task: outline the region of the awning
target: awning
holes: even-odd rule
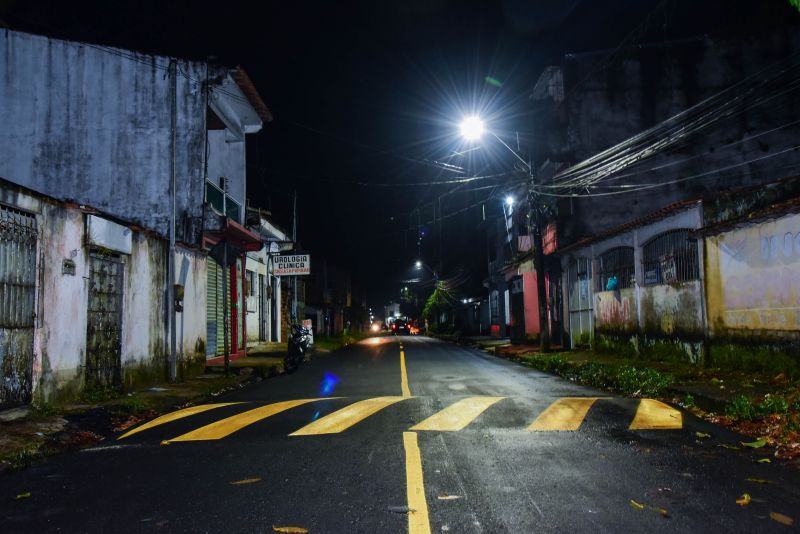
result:
[[[205,241],[211,245],[215,245],[224,240],[235,246],[245,252],[253,252],[261,250],[263,243],[261,237],[257,234],[249,230],[240,224],[226,217],[223,224],[221,231],[214,231],[206,232],[204,236]]]

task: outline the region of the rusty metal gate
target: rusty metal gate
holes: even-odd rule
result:
[[[0,408],[27,403],[31,401],[32,387],[33,343],[34,333],[37,229],[35,216],[4,206],[0,206],[0,380]]]
[[[89,387],[109,388],[121,385],[121,340],[124,264],[119,258],[92,253],[90,253],[90,278],[89,283],[86,364],[86,382]]]

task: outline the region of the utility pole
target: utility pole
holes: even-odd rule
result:
[[[169,345],[169,359],[168,372],[170,381],[175,381],[177,377],[177,350],[175,296],[175,264],[176,222],[176,199],[177,193],[176,188],[177,112],[177,61],[173,58],[169,64],[170,92],[170,175],[170,198],[169,247],[167,265],[167,298]]]
[[[541,197],[533,190],[534,180],[532,166],[531,167],[530,187],[529,196],[529,203],[534,219],[534,231],[533,235],[534,241],[534,265],[537,281],[537,296],[539,317],[540,339],[540,348],[541,352],[550,352],[549,323],[547,309],[547,295],[545,279],[544,258],[543,244],[544,220],[543,206],[541,204]]]

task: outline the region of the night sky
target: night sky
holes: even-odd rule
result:
[[[212,56],[227,66],[243,65],[276,118],[249,144],[248,193],[252,203],[270,209],[279,224],[290,230],[292,192],[298,191],[299,239],[306,251],[353,271],[355,281],[369,288],[369,304],[378,306],[396,295],[402,280],[414,275],[410,268],[418,256],[447,275],[461,274],[461,293],[479,296],[481,279],[486,276],[481,201],[489,218],[499,216],[502,190],[508,175],[462,184],[420,185],[477,175],[505,174],[513,166],[513,156],[499,148],[470,153],[469,157],[452,155],[466,148],[458,136],[458,123],[463,115],[478,112],[490,119],[492,130],[510,138],[520,131],[523,144],[537,142],[524,135],[532,120],[528,96],[544,66],[558,62],[564,53],[606,49],[696,35],[738,36],[753,30],[755,19],[765,28],[780,25],[791,10],[787,0],[717,0],[700,2],[681,0],[601,0],[481,1],[415,0],[355,3],[290,1],[197,3],[142,0],[51,2],[0,0],[0,18],[13,29],[199,60]],[[425,232],[418,255],[417,230]],[[500,83],[487,83],[487,75]]]

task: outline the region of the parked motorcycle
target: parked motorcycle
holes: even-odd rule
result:
[[[308,352],[311,338],[309,330],[298,324],[291,324],[291,333],[288,342],[288,350],[284,360],[284,368],[287,373],[292,373],[302,364],[305,359]]]

